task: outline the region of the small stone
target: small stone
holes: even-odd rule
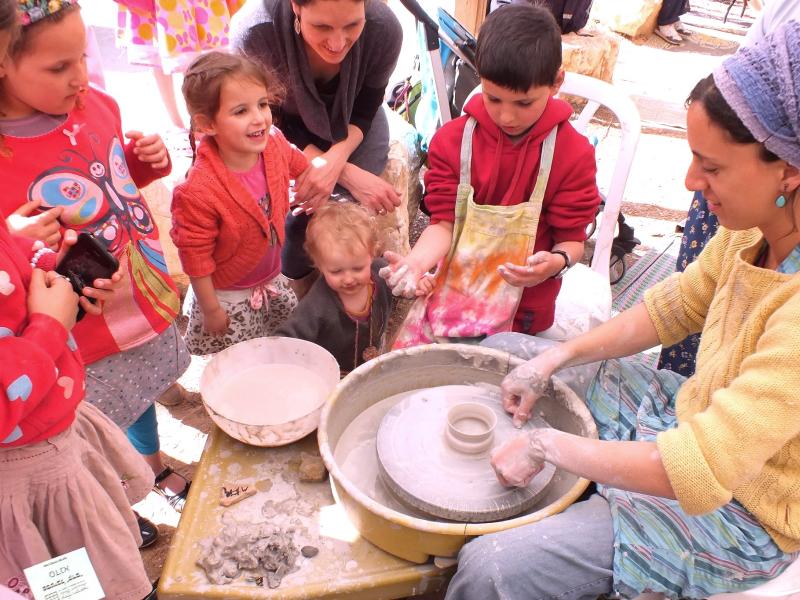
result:
[[[319,553],[319,548],[312,546],[308,545],[301,548],[301,555],[307,558],[312,558]]]
[[[299,469],[299,477],[301,482],[320,482],[325,480],[328,473],[323,461],[321,457],[303,453]]]

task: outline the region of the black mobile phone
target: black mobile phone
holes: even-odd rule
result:
[[[84,287],[91,287],[96,278],[109,278],[119,269],[119,261],[93,236],[86,233],[80,233],[75,244],[70,247],[57,267],[56,272],[68,278],[75,292],[80,296]],[[77,320],[81,319],[84,315],[84,310],[79,306]],[[90,299],[93,303],[95,299]]]

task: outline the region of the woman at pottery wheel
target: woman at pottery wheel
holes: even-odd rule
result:
[[[382,106],[386,87],[399,55],[402,41],[402,30],[397,19],[384,2],[372,0],[249,0],[232,21],[233,46],[261,62],[285,82],[287,89],[285,101],[273,112],[276,123],[289,141],[301,149],[311,161],[311,167],[295,182],[296,200],[305,212],[286,218],[286,240],[282,255],[282,273],[296,283],[293,287],[302,295],[311,282],[303,279],[312,272],[312,264],[303,250],[308,213],[328,200],[332,192],[348,194],[370,210],[381,215],[394,210],[401,203],[397,191],[379,176],[387,163],[389,138],[388,120]]]
[[[598,425],[601,440],[584,439],[555,430],[535,430],[496,449],[491,460],[501,484],[525,485],[547,462],[596,482],[597,490],[589,499],[534,524],[478,538],[461,549],[458,570],[448,590],[447,598],[593,598],[613,591],[632,598],[646,590],[689,599],[749,589],[781,574],[797,558],[800,542],[800,189],[800,22],[793,21],[750,49],[741,50],[695,87],[688,100],[687,131],[693,158],[686,177],[687,189],[703,192],[722,227],[693,265],[647,291],[645,301],[581,337],[543,351],[510,373],[502,384],[504,406],[518,424],[534,414],[537,399],[546,392],[551,374],[579,365],[603,360],[585,399]],[[655,371],[634,360],[616,360],[662,343],[666,345],[703,330],[695,375],[688,379],[668,370]],[[521,349],[535,340],[519,334],[501,334],[506,342],[489,339],[487,345],[509,348],[510,335]]]

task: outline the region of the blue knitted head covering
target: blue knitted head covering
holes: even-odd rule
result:
[[[800,21],[789,21],[752,47],[742,48],[724,62],[713,74],[714,81],[722,95],[756,140],[763,143],[768,150],[795,167],[800,167]]]

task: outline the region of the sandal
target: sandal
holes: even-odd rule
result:
[[[153,581],[151,592],[142,600],[157,600],[157,589],[159,581],[159,579],[156,579],[154,583]]]
[[[177,473],[168,465],[164,470],[155,477],[155,483],[152,489],[166,499],[169,505],[178,512],[182,512],[190,488],[191,482],[181,475]],[[163,489],[158,484],[174,473],[185,479],[186,484],[180,492],[176,493]]]
[[[156,542],[159,536],[159,532],[157,526],[147,518],[143,517],[134,511],[142,540],[142,542],[139,546],[139,549],[147,548]]]
[[[656,35],[671,45],[677,46],[683,44],[683,39],[677,32],[673,26],[671,31],[664,32],[661,27],[657,27],[654,31],[655,35]]]

